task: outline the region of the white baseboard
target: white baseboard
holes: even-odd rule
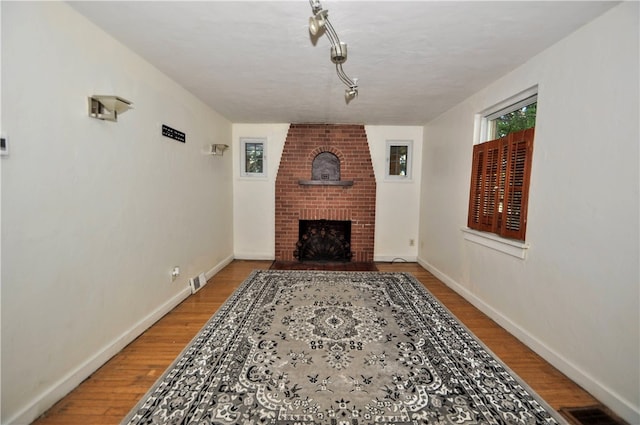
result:
[[[208,281],[210,279],[215,275],[234,260],[234,256],[232,255],[226,258],[216,265],[211,269],[205,273],[205,276]]]
[[[417,262],[446,285],[464,298],[539,355],[587,391],[630,424],[640,424],[640,411],[628,401],[575,365],[559,353],[551,349],[543,342],[532,335],[525,329],[521,327],[475,295],[466,288],[423,259],[417,257]]]
[[[74,389],[94,372],[135,339],[184,300],[191,295],[191,288],[187,285],[177,294],[111,342],[89,359],[58,381],[29,403],[29,405],[7,420],[5,424],[18,425],[26,425],[30,424],[48,409]],[[229,256],[204,274],[208,280],[233,260],[234,256]]]
[[[81,383],[100,367],[161,318],[174,308],[191,294],[190,288],[187,286],[169,300],[110,343],[92,357],[50,387],[33,401],[25,408],[9,419],[6,423],[14,425],[27,425],[32,422]]]
[[[250,254],[236,253],[235,255],[234,253],[234,258],[240,260],[265,260],[272,261],[275,259],[275,255],[273,253],[267,254]]]
[[[416,262],[418,257],[414,256],[392,256],[376,255],[378,256],[374,256],[374,262]]]

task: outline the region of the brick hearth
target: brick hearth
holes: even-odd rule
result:
[[[291,124],[285,143],[276,180],[275,237],[275,259],[279,261],[294,261],[293,255],[299,235],[298,230],[299,220],[351,220],[351,248],[354,262],[373,262],[376,191],[376,183],[366,133],[363,125],[298,124]],[[353,186],[329,185],[304,185],[299,182],[311,179],[311,168],[313,159],[322,152],[331,152],[339,158],[340,164],[341,181],[353,181]]]

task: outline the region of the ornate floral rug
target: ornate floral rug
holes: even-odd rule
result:
[[[438,424],[554,424],[566,422],[505,366],[412,276],[406,273],[297,271],[254,271],[217,312],[148,393],[124,420],[122,424],[198,424],[357,425],[378,424],[395,425]]]

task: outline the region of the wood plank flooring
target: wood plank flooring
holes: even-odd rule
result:
[[[226,299],[247,277],[253,269],[269,269],[271,261],[240,261],[236,260],[213,277],[203,289],[187,299],[104,365],[72,392],[56,404],[33,424],[40,425],[117,425],[136,404]],[[416,263],[375,263],[380,271],[410,272],[417,278],[504,362],[554,408],[589,406],[599,404],[594,398],[545,361]]]

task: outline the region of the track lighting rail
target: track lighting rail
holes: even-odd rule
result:
[[[343,69],[342,65],[347,59],[347,44],[340,40],[328,17],[328,10],[322,8],[319,0],[309,0],[313,15],[309,19],[309,31],[314,36],[321,36],[324,31],[331,44],[331,61],[336,64],[336,72],[341,82],[348,87],[345,91],[345,99],[347,103],[351,100],[358,96],[358,89],[357,78],[350,78]]]

